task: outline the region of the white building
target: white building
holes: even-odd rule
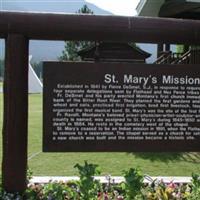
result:
[[[40,80],[37,76],[37,75],[33,69],[30,63],[32,56],[29,56],[29,68],[28,81],[29,79],[28,86],[28,92],[31,93],[42,93],[43,89],[43,85]]]

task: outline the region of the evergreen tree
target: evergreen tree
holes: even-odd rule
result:
[[[80,49],[86,48],[94,44],[96,42],[86,41],[66,41],[65,44],[65,46],[61,56],[60,55],[59,60],[64,61],[64,60],[77,61],[81,60],[77,53]],[[82,14],[93,14],[93,11],[89,9],[87,5],[85,5],[80,9],[79,9],[77,13]]]

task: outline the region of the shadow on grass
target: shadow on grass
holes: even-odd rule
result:
[[[140,152],[138,153],[130,153],[132,154],[137,158],[147,159],[153,162],[156,161],[165,162],[167,163],[173,161],[183,161],[193,163],[200,163],[200,152],[186,152],[188,153],[180,152],[172,152],[174,153],[162,152],[158,153],[150,152],[146,153]]]

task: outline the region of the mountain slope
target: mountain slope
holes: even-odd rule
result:
[[[82,7],[86,4],[95,14],[111,14],[111,13],[101,9],[94,5],[86,2],[83,0],[57,0],[59,1],[51,0],[44,0],[40,1],[36,0],[34,1],[30,0],[22,1],[24,0],[9,1],[3,0],[2,3],[2,7],[1,5],[0,10],[17,11],[26,11],[47,12],[58,12],[71,13],[75,13]],[[57,60],[57,59],[61,54],[64,49],[64,42],[60,41],[31,41],[30,44],[30,54],[33,56],[32,61],[34,62],[38,62],[44,60]]]
[[[56,0],[58,1],[52,0],[19,0],[11,1],[3,0],[1,2],[0,10],[17,11],[22,11],[51,12],[75,13],[85,4],[96,14],[104,14],[102,15],[109,14],[113,14],[109,12],[99,8],[96,6],[90,3],[88,3],[84,0]],[[33,62],[37,62],[45,60],[57,60],[57,59],[61,54],[64,49],[64,41],[39,41],[34,40],[30,41],[30,49],[29,54],[32,55],[32,60]],[[140,47],[144,50],[154,55],[153,56],[147,60],[151,62],[155,59],[155,55],[156,49],[155,45],[139,44]],[[4,45],[5,44],[0,41],[0,58],[2,58],[4,54],[3,49],[4,49]]]
[[[74,13],[78,11],[81,7],[86,4],[95,14],[111,14],[111,13],[102,9],[101,9],[94,5],[83,0],[57,0],[59,1],[52,0],[47,0],[37,1],[28,0],[24,1],[20,0],[15,0],[17,1],[3,1],[2,4],[2,10],[8,10],[25,11],[29,11],[48,12],[57,12]]]

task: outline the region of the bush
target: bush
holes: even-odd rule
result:
[[[122,183],[122,186],[124,190],[124,195],[126,200],[134,200],[142,197],[138,197],[141,196],[141,190],[143,186],[143,183],[144,177],[139,169],[135,169],[131,168],[130,170],[126,171],[124,171],[125,183]]]
[[[2,189],[2,185],[0,185],[0,200],[21,200],[25,199],[30,200],[200,200],[200,176],[196,174],[192,174],[192,180],[190,184],[175,184],[172,182],[167,184],[162,181],[155,180],[151,180],[151,184],[144,184],[143,181],[145,177],[139,169],[134,169],[132,168],[128,170],[123,172],[125,180],[122,184],[115,184],[111,177],[107,176],[108,184],[101,184],[100,181],[94,179],[94,176],[101,174],[98,165],[90,164],[85,161],[84,165],[74,165],[78,170],[80,179],[79,181],[59,182],[50,182],[46,184],[28,184],[28,187],[25,193],[21,196],[18,194],[11,194],[7,193]],[[29,171],[27,174],[27,181],[31,178],[32,174],[29,169]]]
[[[82,200],[97,200],[98,198],[98,192],[101,192],[101,185],[99,181],[98,180],[94,180],[94,176],[100,174],[100,170],[99,170],[97,165],[91,164],[89,164],[85,161],[84,167],[78,164],[75,165],[75,168],[77,168],[79,172],[80,177],[80,181],[77,182],[80,198]]]
[[[200,175],[194,174],[192,174],[192,180],[190,188],[191,186],[191,192],[189,196],[188,200],[199,200],[200,198]]]

